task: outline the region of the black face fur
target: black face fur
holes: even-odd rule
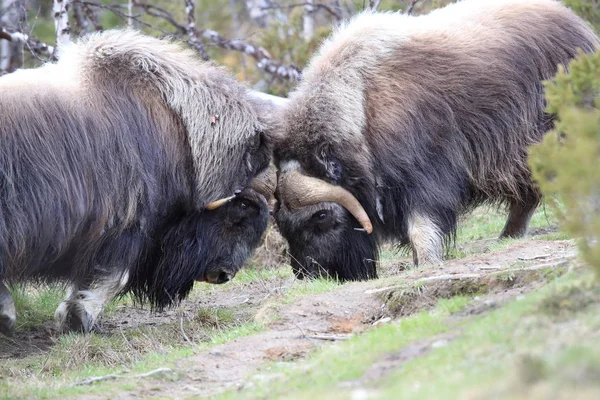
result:
[[[192,288],[194,281],[206,281],[210,275],[217,278],[212,283],[223,283],[232,278],[259,244],[262,235],[266,229],[269,212],[266,201],[263,196],[250,189],[246,189],[225,205],[213,211],[197,212],[182,216],[179,223],[170,223],[149,262],[136,270],[136,275],[130,281],[136,286],[128,288],[140,299],[149,301],[153,307],[160,309],[184,299]]]
[[[305,207],[292,213],[278,201],[275,212],[275,217],[281,233],[287,239],[289,246],[290,262],[297,278],[324,276],[342,281],[349,280],[360,280],[376,278],[376,264],[378,256],[377,246],[374,237],[364,232],[356,220],[342,207],[334,203],[323,203]]]

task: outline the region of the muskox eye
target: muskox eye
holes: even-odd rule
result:
[[[328,213],[325,211],[320,211],[314,214],[313,215],[312,219],[317,222],[321,222],[326,220],[328,216]]]
[[[243,200],[240,204],[240,208],[243,210],[246,210],[248,208],[248,204],[244,201]]]

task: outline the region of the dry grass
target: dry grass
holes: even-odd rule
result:
[[[280,267],[288,262],[287,250],[288,248],[286,240],[280,234],[277,226],[271,217],[271,222],[265,233],[261,244],[255,252],[253,257],[248,264],[255,268],[275,268]]]

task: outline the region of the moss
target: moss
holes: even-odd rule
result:
[[[539,304],[539,312],[561,319],[567,318],[576,312],[584,310],[591,305],[600,302],[600,286],[588,285],[582,286],[574,286],[564,291],[558,292],[547,297]]]

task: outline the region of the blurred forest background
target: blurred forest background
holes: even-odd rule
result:
[[[68,5],[71,38],[95,31],[131,26],[153,36],[178,38],[198,50],[202,57],[223,65],[233,72],[239,81],[247,81],[254,89],[278,95],[285,95],[300,77],[300,72],[322,40],[337,23],[367,8],[372,8],[383,11],[399,11],[420,14],[451,2],[450,0],[382,0],[376,1],[354,0],[142,0],[0,0],[0,36],[0,71],[1,75],[22,67],[33,67],[51,58],[56,40],[55,19],[56,7]]]
[[[256,90],[284,96],[300,77],[301,71],[319,44],[339,22],[367,8],[383,11],[398,11],[414,14],[423,14],[453,1],[450,0],[192,0],[0,0],[0,75],[11,72],[18,68],[35,66],[53,58],[56,40],[55,17],[58,9],[67,7],[72,39],[93,31],[131,26],[153,36],[176,38],[186,42],[197,50],[204,59],[210,59],[232,71],[240,81],[247,81]],[[596,26],[600,26],[600,0],[565,0],[566,3]]]

